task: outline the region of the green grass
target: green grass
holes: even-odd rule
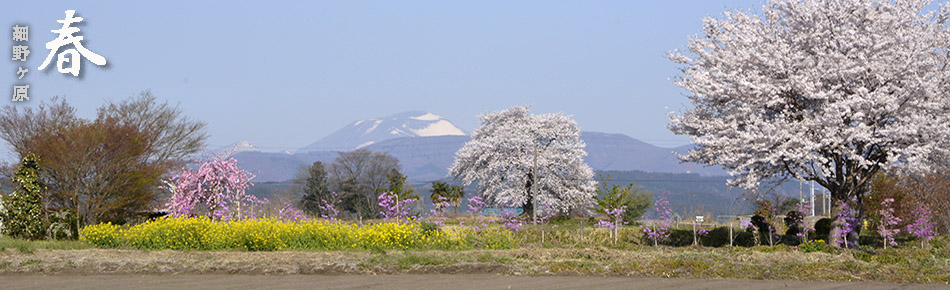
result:
[[[494,264],[506,267],[509,273],[544,274],[628,275],[654,277],[810,280],[839,281],[861,281],[936,283],[950,283],[950,260],[935,257],[928,250],[910,249],[890,249],[883,251],[842,250],[832,253],[815,252],[805,253],[793,247],[782,246],[773,248],[760,246],[751,248],[661,247],[645,247],[638,250],[613,249],[604,247],[578,248],[523,248],[507,250],[439,251],[405,251],[373,256],[360,263],[365,269],[387,268],[399,271],[414,271],[426,266],[447,267],[468,263]],[[425,268],[430,271],[439,272],[431,268]]]
[[[0,237],[0,251],[4,251],[7,249],[15,249],[22,253],[33,253],[36,249],[57,250],[73,250],[93,248],[93,246],[79,241],[67,240],[38,240],[34,241],[10,238],[11,237]]]
[[[442,255],[434,255],[426,251],[403,251],[405,252],[378,253],[368,259],[360,264],[365,268],[371,268],[379,266],[388,267],[394,267],[400,270],[407,270],[415,266],[446,265],[453,264],[459,261],[455,257]]]
[[[928,249],[900,248],[835,249],[829,252],[805,252],[798,248],[785,246],[767,247],[695,247],[643,246],[633,250],[598,246],[576,247],[556,247],[533,245],[508,250],[424,250],[350,251],[281,251],[265,253],[250,253],[243,251],[210,251],[206,252],[168,251],[155,252],[121,249],[86,251],[58,251],[54,249],[83,249],[89,247],[80,243],[67,241],[29,241],[2,239],[0,243],[9,249],[0,256],[0,273],[9,272],[27,273],[77,268],[71,261],[81,259],[84,271],[94,274],[105,265],[114,265],[120,260],[136,271],[160,273],[218,271],[241,273],[249,270],[293,274],[296,269],[318,269],[329,265],[336,269],[353,269],[353,273],[481,273],[560,274],[607,275],[733,279],[766,279],[935,283],[950,283],[950,260],[940,255],[946,251],[946,242],[941,240]],[[287,268],[287,263],[298,263],[299,267]],[[31,253],[42,250],[41,254]]]
[[[398,257],[396,260],[397,268],[402,269],[408,269],[416,265],[424,266],[431,265],[438,265],[449,264],[448,260],[442,257],[430,255],[410,254],[409,254]]]

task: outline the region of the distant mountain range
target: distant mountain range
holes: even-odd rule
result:
[[[311,165],[315,160],[330,164],[340,151],[364,148],[378,152],[386,152],[399,159],[404,173],[412,181],[429,181],[445,178],[457,152],[470,138],[451,122],[435,114],[419,111],[412,111],[381,118],[357,121],[291,154],[262,152],[247,142],[239,142],[231,146],[236,153],[235,157],[243,168],[257,175],[254,181],[259,182],[281,181],[294,178],[300,167]],[[582,132],[581,137],[587,144],[587,162],[595,170],[638,170],[646,172],[677,173],[695,173],[706,176],[725,175],[723,170],[695,164],[682,164],[676,156],[689,150],[689,146],[670,148],[658,147],[625,135],[595,132]]]
[[[351,125],[346,126],[327,136],[297,151],[297,153],[304,153],[316,151],[335,151],[356,149],[366,147],[379,142],[395,138],[408,137],[455,136],[466,136],[465,132],[457,127],[451,122],[437,115],[421,111],[410,111],[376,119],[354,121]]]
[[[233,155],[242,167],[256,175],[253,181],[258,184],[249,191],[261,198],[290,188],[292,179],[300,170],[318,160],[330,165],[341,151],[363,148],[378,152],[386,152],[399,159],[403,172],[418,192],[428,192],[433,180],[453,182],[446,174],[457,152],[470,138],[463,131],[444,118],[428,112],[412,111],[381,118],[356,121],[319,140],[294,152],[262,152],[248,142],[241,141],[220,149],[237,152]],[[610,174],[610,184],[624,185],[632,182],[651,192],[669,194],[671,204],[677,214],[687,216],[706,213],[715,215],[751,212],[751,204],[740,200],[741,190],[726,186],[727,173],[721,169],[680,162],[676,155],[686,153],[693,145],[668,148],[655,146],[626,135],[585,131],[580,134],[586,145],[586,161],[599,174]],[[779,192],[788,196],[798,196],[797,184],[787,183],[779,186]],[[427,194],[422,194],[425,205],[431,205]],[[464,189],[471,194],[477,191],[471,186]]]
[[[252,152],[257,152],[261,151],[253,145],[248,142],[250,141],[242,140],[220,148],[213,151],[222,152],[228,152],[232,153],[245,152],[249,151]]]
[[[657,173],[634,170],[625,171],[609,170],[596,172],[599,183],[601,175],[609,176],[608,185],[614,185],[625,186],[631,183],[636,184],[639,188],[653,193],[657,195],[667,195],[675,216],[686,218],[697,215],[706,215],[710,218],[723,222],[731,219],[718,215],[726,215],[749,214],[754,210],[752,203],[742,199],[742,188],[731,188],[725,183],[729,176],[702,176],[698,174],[676,173]],[[257,182],[248,192],[258,197],[271,198],[273,194],[288,192],[294,184],[290,181],[275,181],[273,182]],[[422,199],[422,203],[427,209],[432,209],[432,203],[428,193],[431,188],[431,180],[410,182]],[[776,193],[789,197],[797,198],[801,188],[798,182],[787,182],[775,188]],[[479,190],[473,185],[464,187],[467,197],[474,196]],[[656,214],[651,210],[646,213],[645,218],[652,218]],[[444,178],[439,181],[458,184],[449,178]],[[467,203],[464,198],[460,207],[464,209]],[[807,185],[803,196],[808,197]]]

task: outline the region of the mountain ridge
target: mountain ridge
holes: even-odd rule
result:
[[[647,172],[670,173],[694,173],[706,176],[726,175],[725,171],[697,164],[681,163],[675,153],[680,150],[687,150],[688,146],[669,148],[655,146],[623,134],[583,131],[580,138],[587,144],[585,161],[595,170],[619,170],[623,171],[636,170]],[[429,181],[445,178],[458,150],[471,138],[467,136],[448,135],[425,137],[406,137],[389,139],[361,147],[376,152],[385,152],[399,159],[403,173],[412,181]],[[300,166],[308,166],[317,160],[329,165],[342,150],[322,150],[295,153],[291,154],[271,152],[248,151],[238,152],[234,156],[242,167],[258,176],[254,181],[281,181],[293,178]]]
[[[291,154],[287,152],[280,153],[262,152],[246,141],[240,141],[231,146],[236,150],[235,157],[242,167],[257,175],[256,181],[266,182],[287,180],[295,177],[299,167],[306,167],[318,160],[330,165],[339,152],[363,148],[378,152],[385,152],[399,159],[403,172],[411,181],[431,181],[447,177],[449,168],[454,161],[455,154],[470,138],[465,132],[443,117],[427,111],[407,111],[389,116],[355,121]],[[691,149],[692,145],[669,148],[656,146],[623,134],[588,131],[581,131],[581,138],[586,144],[587,155],[584,160],[595,170],[638,170],[648,172],[673,173],[695,173],[707,176],[727,174],[722,170],[697,164],[681,163],[676,154],[682,154]]]
[[[424,111],[408,111],[389,116],[355,121],[320,139],[296,151],[295,153],[303,153],[317,151],[336,151],[363,148],[382,141],[404,137],[460,136],[467,135],[464,131],[455,126],[452,122],[438,115]]]

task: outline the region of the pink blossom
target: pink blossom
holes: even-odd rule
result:
[[[167,189],[172,190],[172,196],[166,207],[170,214],[176,216],[195,216],[206,214],[210,217],[217,220],[224,220],[243,217],[253,212],[249,209],[255,205],[265,203],[266,199],[259,199],[252,195],[247,194],[246,190],[254,184],[250,182],[254,175],[238,167],[237,161],[228,154],[212,154],[211,158],[202,162],[197,169],[184,168],[169,180],[165,181]]]

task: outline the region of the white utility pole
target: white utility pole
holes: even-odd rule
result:
[[[815,196],[814,185],[814,181],[812,181],[811,184],[811,195],[810,193],[811,199],[810,198],[811,204],[811,216],[814,216],[815,214]]]
[[[537,168],[538,148],[537,141],[536,139],[534,159],[534,163],[532,171],[532,186],[531,190],[532,200],[532,218],[535,223],[537,222],[537,209],[539,206],[537,198],[537,192],[536,188],[538,187],[537,180]]]
[[[803,182],[804,181],[800,180],[800,184],[799,197],[800,204],[804,204],[805,201],[803,197],[803,193],[802,186]]]

